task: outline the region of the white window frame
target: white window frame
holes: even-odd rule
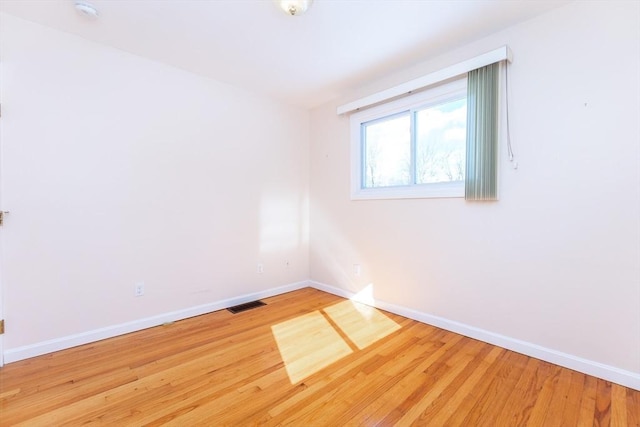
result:
[[[399,199],[418,198],[443,198],[464,197],[464,181],[456,182],[421,184],[415,184],[387,187],[364,188],[364,167],[362,129],[362,124],[403,112],[421,109],[458,99],[462,96],[466,97],[467,80],[465,76],[417,93],[352,114],[350,118],[351,140],[351,200]]]

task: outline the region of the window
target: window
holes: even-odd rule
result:
[[[352,199],[377,199],[439,197],[464,197],[467,107],[466,78],[462,78],[398,100],[351,115],[352,165]]]

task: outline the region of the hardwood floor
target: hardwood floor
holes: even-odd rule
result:
[[[499,426],[640,426],[640,392],[394,315],[373,309],[309,288],[264,300],[268,305],[234,315],[226,310],[7,365],[0,370],[0,425],[5,426],[23,425],[62,426],[93,424],[118,425],[232,426],[255,425],[330,426],[360,425]]]

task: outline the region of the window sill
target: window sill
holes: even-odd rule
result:
[[[439,198],[464,198],[464,182],[455,182],[453,183],[444,183],[424,185],[404,186],[376,188],[358,189],[353,189],[351,193],[351,200],[374,200],[397,199]]]

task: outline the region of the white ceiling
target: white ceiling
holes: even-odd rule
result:
[[[525,20],[568,2],[563,0],[316,0],[306,15],[294,17],[286,15],[270,0],[89,0],[100,12],[99,20],[91,21],[77,13],[71,0],[0,0],[0,11],[10,14],[187,70],[301,107],[313,107],[337,97],[352,85],[382,76]]]

